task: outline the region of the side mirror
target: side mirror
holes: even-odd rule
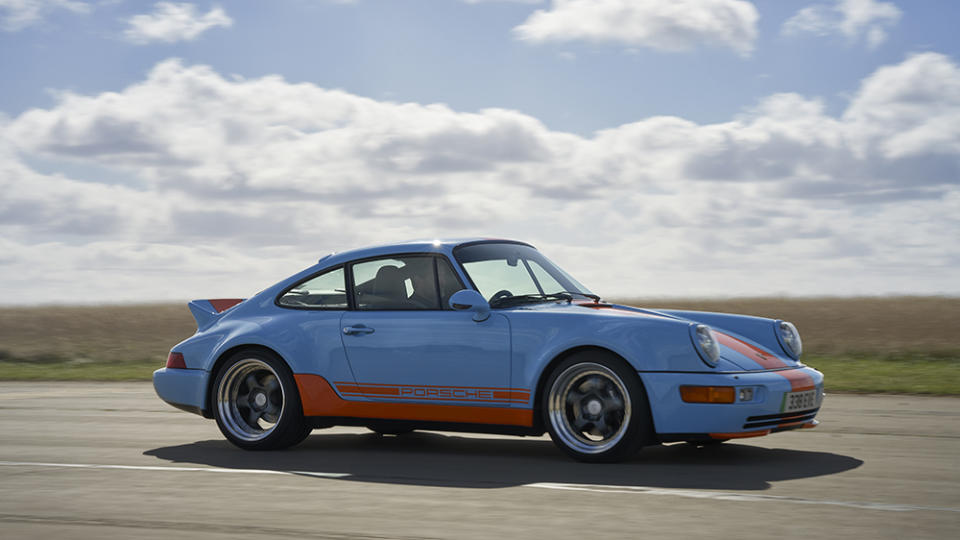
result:
[[[488,302],[475,290],[464,289],[457,292],[452,295],[449,300],[449,304],[452,309],[460,311],[474,311],[473,321],[481,322],[490,317],[490,307]]]

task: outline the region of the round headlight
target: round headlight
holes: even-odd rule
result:
[[[706,363],[711,367],[715,367],[719,360],[720,354],[720,350],[718,342],[711,328],[705,325],[699,324],[690,325],[691,335],[694,345],[702,359]]]
[[[775,329],[778,340],[786,353],[794,359],[799,359],[802,353],[802,342],[799,333],[793,324],[785,321],[777,320],[775,323]]]

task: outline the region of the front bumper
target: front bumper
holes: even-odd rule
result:
[[[817,423],[815,417],[822,403],[823,393],[823,374],[811,368],[804,367],[793,369],[755,372],[719,373],[689,373],[641,372],[640,375],[645,385],[656,432],[661,441],[727,439],[766,435],[773,432],[805,427],[814,427]],[[688,403],[681,400],[680,387],[685,385],[706,386],[731,386],[736,389],[737,399],[735,403]],[[814,407],[801,411],[782,413],[786,393],[812,389],[817,391],[817,403]],[[740,389],[753,389],[753,398],[747,401],[740,401]]]
[[[153,383],[156,392],[161,399],[174,407],[208,417],[207,396],[209,374],[206,370],[190,369],[180,369],[162,368],[155,371],[153,375]]]

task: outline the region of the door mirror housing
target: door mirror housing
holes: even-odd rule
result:
[[[452,309],[459,311],[474,311],[473,320],[480,323],[490,317],[490,306],[480,293],[474,290],[466,289],[457,292],[452,295],[449,300],[449,304]]]

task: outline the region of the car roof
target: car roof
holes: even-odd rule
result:
[[[490,237],[469,237],[467,238],[439,239],[421,239],[363,247],[341,252],[335,252],[323,257],[318,261],[327,264],[332,264],[393,253],[450,253],[456,247],[468,244],[479,243],[510,243],[526,245],[532,247],[529,243],[509,239]]]

